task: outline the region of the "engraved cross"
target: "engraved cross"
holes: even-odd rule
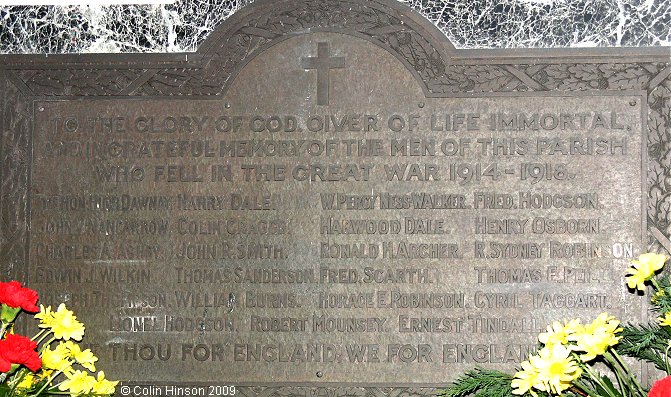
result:
[[[329,44],[325,42],[318,42],[318,52],[317,57],[302,57],[302,65],[304,69],[317,69],[317,105],[328,105],[329,101],[329,90],[330,82],[329,73],[330,69],[345,67],[345,57],[329,57]]]

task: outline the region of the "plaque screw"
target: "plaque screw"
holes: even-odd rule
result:
[[[322,371],[318,371],[316,374],[317,377],[319,378],[323,377],[323,373]]]
[[[636,100],[632,100],[629,102],[630,106],[634,106],[638,103],[637,102]]]
[[[231,104],[227,102],[226,102],[224,106],[227,110],[228,109],[231,108]]]
[[[424,108],[425,104],[422,102],[421,101],[418,105],[419,108]]]

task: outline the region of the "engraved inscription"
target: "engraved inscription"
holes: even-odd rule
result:
[[[397,374],[381,380],[393,384],[433,384],[436,373],[455,373],[480,363],[505,370],[525,359],[536,346],[535,337],[551,317],[589,317],[604,310],[626,318],[631,312],[619,290],[620,278],[631,257],[642,250],[642,153],[645,149],[640,101],[631,104],[636,95],[585,94],[562,97],[533,92],[448,98],[428,97],[399,60],[366,40],[331,32],[317,32],[286,39],[262,51],[241,70],[224,96],[215,100],[154,98],[142,100],[38,101],[33,142],[30,255],[32,283],[49,291],[43,298],[45,304],[67,301],[90,326],[89,334],[113,376],[131,379],[149,365],[160,369],[163,377],[211,382],[210,371],[222,371],[231,382],[260,382],[270,378],[296,382],[370,382],[370,373]],[[317,102],[305,97],[306,78],[316,78]],[[317,56],[304,56],[317,42]],[[378,79],[391,70],[394,78]]]

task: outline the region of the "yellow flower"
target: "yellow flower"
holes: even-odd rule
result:
[[[119,381],[111,381],[106,379],[103,371],[98,372],[96,384],[94,385],[92,390],[94,394],[101,394],[110,395],[115,392],[115,388]]]
[[[547,391],[556,394],[561,394],[562,391],[568,389],[573,381],[581,375],[581,371],[577,364],[570,356],[571,350],[564,346],[559,344],[553,344],[555,345],[543,347],[537,356],[530,356],[530,363],[538,372],[538,379],[545,387],[539,387],[535,386],[538,390]]]
[[[671,326],[671,312],[666,312],[668,313],[665,313],[664,317],[658,317],[657,320],[658,321],[660,326]]]
[[[50,307],[46,309],[43,316],[39,317],[44,325],[39,326],[46,328],[51,328],[56,339],[62,339],[67,341],[71,339],[81,341],[85,328],[83,324],[77,320],[72,311],[68,310],[65,305],[61,303],[55,313],[51,311]],[[41,311],[38,315],[42,314],[42,309]]]
[[[576,328],[579,324],[580,320],[574,319],[564,325],[556,321],[547,327],[547,332],[539,334],[539,341],[545,345],[551,345],[556,344],[567,345],[569,342],[569,336],[574,332]]]
[[[39,312],[33,316],[40,321],[39,328],[52,328],[54,320],[53,317],[53,313],[51,309],[51,305],[45,308],[41,303]]]
[[[528,360],[521,363],[522,370],[517,372],[512,380],[511,385],[513,389],[512,394],[523,395],[528,392],[537,397],[537,393],[533,390],[534,386],[542,386],[542,385],[538,378],[538,372],[535,367],[532,366]]]
[[[666,295],[665,291],[662,289],[661,289],[654,293],[654,294],[651,299],[652,304],[653,303],[656,303]]]
[[[577,328],[575,332],[568,338],[576,342],[576,346],[572,349],[579,351],[586,352],[580,356],[580,359],[586,362],[591,360],[598,356],[603,354],[609,347],[618,343],[621,337],[615,336],[615,334],[622,331],[622,328],[618,328],[620,323],[617,319],[607,313],[601,313],[592,323]]]
[[[76,396],[82,394],[90,393],[97,382],[96,378],[92,377],[87,372],[78,370],[73,372],[66,375],[67,379],[60,384],[58,388],[62,391],[69,391],[71,396]]]
[[[53,374],[53,370],[42,368],[42,369],[38,374],[38,381],[45,380],[43,379],[47,379]]]
[[[42,360],[44,369],[48,369],[67,372],[65,371],[73,364],[69,359],[69,352],[66,344],[61,342],[52,351],[48,346],[42,353]]]
[[[627,271],[628,276],[626,278],[627,284],[629,288],[633,289],[635,288],[642,291],[645,291],[645,282],[649,280],[653,276],[655,272],[661,269],[667,259],[665,255],[653,253],[647,253],[640,255],[638,260],[632,260],[632,266]]]
[[[24,375],[24,376],[22,380],[18,383],[17,388],[18,389],[30,389],[32,386],[35,380],[34,374],[29,372]]]
[[[99,359],[92,353],[93,352],[89,349],[82,351],[79,345],[73,342],[69,341],[65,343],[69,351],[69,356],[77,363],[81,365],[85,368],[92,372],[96,371],[94,363]]]

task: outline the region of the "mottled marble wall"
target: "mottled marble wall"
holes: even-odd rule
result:
[[[671,45],[671,0],[402,0],[429,19],[445,33],[458,48],[562,47],[625,46],[648,46]],[[238,9],[254,0],[179,0],[174,4],[151,6],[0,7],[0,53],[182,52],[195,50],[214,28]]]

